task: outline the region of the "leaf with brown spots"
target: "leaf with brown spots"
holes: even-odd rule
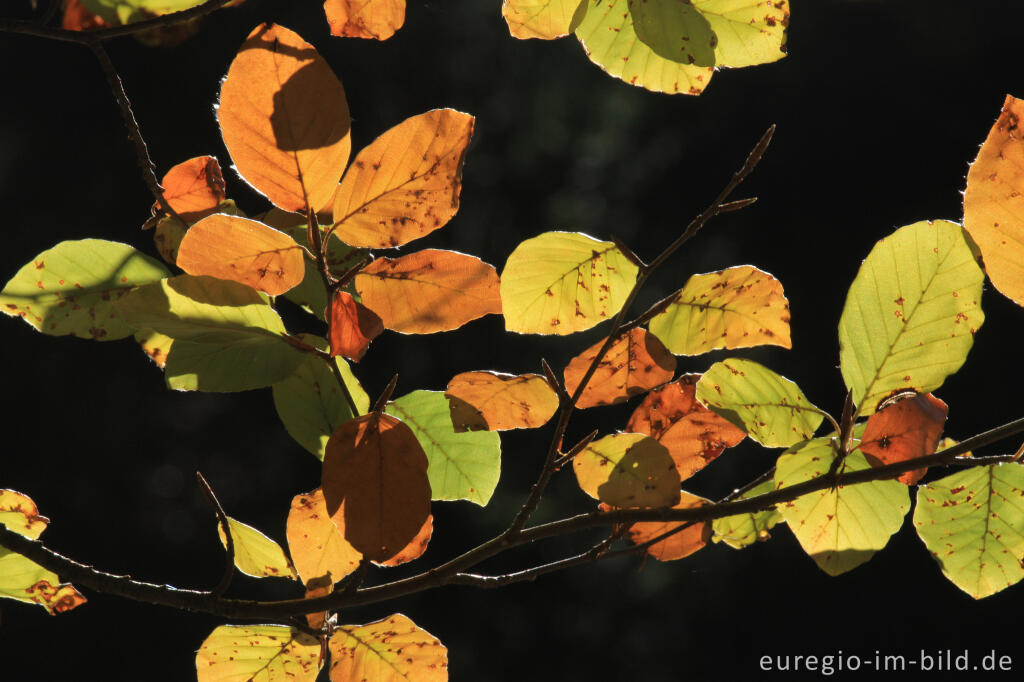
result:
[[[321,663],[321,645],[317,638],[293,628],[275,625],[224,625],[216,628],[204,641],[197,653],[195,663],[199,682],[313,682],[317,677]]]
[[[328,644],[331,655],[329,678],[331,682],[361,682],[365,680],[376,682],[448,682],[447,650],[436,637],[420,628],[407,617],[401,614],[394,615],[365,625],[341,625],[331,637]]]
[[[617,433],[592,442],[573,459],[573,468],[580,487],[590,496],[612,506],[623,508],[652,507],[670,507],[680,501],[679,474],[668,451],[655,440],[644,435],[631,433]]]
[[[615,340],[598,365],[576,404],[580,409],[623,402],[654,387],[671,380],[676,368],[676,359],[667,350],[658,338],[640,328],[634,328],[627,334]],[[570,395],[574,393],[606,340],[602,340],[571,360],[563,373],[565,386]]]
[[[483,430],[496,431],[523,428],[536,428],[546,423],[558,408],[558,398],[543,376],[535,374],[514,375],[489,371],[474,371],[457,374],[448,384],[445,394],[449,401],[452,422],[456,432]]]
[[[394,259],[378,258],[355,277],[355,286],[365,305],[382,319],[384,327],[403,333],[427,334],[455,329],[486,314],[500,314],[499,280],[494,267],[474,257],[451,251],[427,249]]]
[[[298,495],[293,498],[288,516],[286,532],[289,550],[296,570],[302,581],[308,585],[313,581],[327,578],[328,584],[337,582],[357,568],[362,558],[361,554],[346,541],[328,512],[322,490],[318,488],[311,492]]]
[[[24,494],[8,489],[0,489],[0,524],[6,525],[7,529],[29,538],[37,539],[49,523],[48,519],[40,515],[37,507],[33,500]]]
[[[672,535],[649,546],[646,551],[651,556],[661,561],[668,561],[681,559],[694,553],[704,547],[710,538],[712,529],[710,522],[649,522],[633,524],[629,530],[630,540],[637,545],[650,541],[665,533],[685,525],[686,527]],[[682,492],[680,502],[672,507],[675,509],[684,509],[695,508],[710,504],[709,500]]]
[[[649,435],[666,447],[674,460],[682,480],[688,478],[719,456],[725,448],[736,446],[747,434],[723,417],[703,406],[695,397],[696,386],[701,374],[687,374],[675,381],[652,391],[631,415],[626,431]]]
[[[375,561],[374,563],[380,566],[393,567],[401,565],[412,561],[422,556],[426,550],[432,536],[433,528],[433,517],[431,513],[424,523],[419,532],[407,546],[389,559],[382,561]]]
[[[165,368],[168,357],[173,340],[172,338],[149,329],[141,329],[135,333],[134,338],[139,344],[145,354],[160,368]]]
[[[588,8],[585,0],[504,0],[502,7],[502,14],[513,37],[520,39],[537,38],[547,40],[563,37],[573,31],[573,17],[581,18]]]
[[[243,284],[273,296],[283,294],[299,284],[306,275],[302,248],[288,235],[254,220],[222,214],[214,214],[199,221],[185,233],[178,250],[177,265],[191,275],[206,275]]]
[[[907,460],[935,453],[948,411],[948,405],[931,394],[922,394],[900,400],[883,408],[869,417],[859,448],[874,467]],[[905,472],[896,479],[907,485],[913,485],[925,475],[928,468]]]
[[[318,211],[329,206],[351,151],[349,112],[343,87],[321,56],[296,33],[277,25],[263,24],[254,30],[240,49],[222,85],[217,113],[223,139],[240,176],[277,206],[287,211],[305,212],[308,207]]]
[[[344,242],[353,246],[372,248],[398,247],[443,227],[458,211],[463,161],[474,128],[474,117],[451,109],[437,109],[409,118],[386,132],[358,154],[342,180],[334,200],[334,231]]]
[[[164,176],[161,183],[165,200],[169,203],[171,208],[186,222],[193,223],[216,211],[220,203],[226,199],[226,190],[220,166],[216,158],[209,156],[194,157],[172,167]]]
[[[723,348],[734,349],[769,344],[791,349],[789,306],[780,283],[771,275],[751,266],[738,266],[707,274],[693,275],[666,309],[650,320],[649,329],[676,355],[696,355]]]
[[[333,592],[334,585],[329,577],[322,577],[324,578],[314,579],[307,584],[304,596],[305,599],[313,599],[329,595]],[[327,618],[327,612],[325,611],[306,613],[306,620],[309,627],[318,630],[322,628]]]
[[[228,521],[234,549],[234,562],[237,569],[247,575],[258,578],[269,577],[278,577],[295,579],[299,577],[292,564],[277,543],[253,527],[228,517]],[[226,547],[226,539],[222,525],[218,523],[217,530],[222,544]]]
[[[372,39],[382,41],[391,37],[404,24],[406,5],[406,0],[325,0],[324,7],[331,34],[336,36]]]
[[[430,512],[431,490],[427,474],[428,460],[414,433],[403,423],[392,415],[371,413],[344,423],[332,436],[327,445],[323,465],[322,486],[328,512],[343,530],[345,538],[354,548],[373,561],[387,560],[407,546],[420,531]]]
[[[334,293],[329,306],[328,313],[330,328],[330,352],[332,356],[340,355],[355,361],[362,358],[372,340],[384,330],[381,318],[356,300],[347,292],[339,290]]]

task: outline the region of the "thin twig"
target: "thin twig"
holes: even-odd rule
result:
[[[382,392],[375,402],[371,410],[371,412],[379,414],[383,412],[396,387],[399,375],[396,373]]]
[[[235,566],[235,550],[233,537],[230,531],[229,520],[222,506],[205,478],[200,472],[196,471],[197,479],[204,496],[215,512],[218,522],[222,529],[225,537],[226,552],[225,557],[225,566],[220,580],[210,593],[220,596],[227,590],[233,577]]]
[[[554,465],[555,470],[559,469],[567,463],[571,461],[591,443],[599,434],[599,430],[595,429],[578,442],[570,451],[556,461]]]

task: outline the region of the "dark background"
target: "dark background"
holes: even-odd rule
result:
[[[552,228],[618,236],[650,259],[714,196],[769,124],[779,125],[770,152],[738,196],[758,195],[755,207],[717,219],[666,266],[642,297],[640,307],[681,286],[690,274],[750,262],[780,278],[791,303],[794,349],[740,351],[798,382],[813,402],[837,414],[843,397],[835,333],[847,286],[874,242],[897,227],[924,219],[960,219],[966,172],[1008,92],[1024,96],[1017,3],[974,0],[793,0],[788,58],[774,64],[718,73],[702,97],[665,96],[626,85],[592,66],[574,37],[552,42],[514,40],[500,17],[500,0],[410,0],[406,25],[387,43],[330,38],[318,1],[250,0],[241,8],[211,15],[198,35],[174,49],[146,48],[127,38],[108,43],[161,176],[172,164],[206,153],[229,165],[212,112],[219,85],[238,46],[257,22],[279,20],[316,45],[344,83],[352,113],[354,150],[410,115],[446,105],[475,114],[478,126],[465,166],[462,208],[450,225],[408,248],[438,246],[476,254],[500,268],[518,242]],[[740,551],[716,544],[681,562],[617,560],[494,591],[452,587],[341,614],[342,622],[365,622],[401,610],[449,646],[452,680],[617,680],[643,682],[758,677],[763,654],[906,654],[943,649],[1014,655],[1015,671],[1024,666],[1017,623],[1024,596],[1019,586],[977,603],[945,580],[908,523],[871,562],[837,579],[821,573],[783,526],[771,541]],[[211,513],[192,478],[202,469],[230,514],[282,540],[289,499],[318,484],[319,464],[280,428],[267,390],[231,395],[173,393],[131,340],[106,343],[43,336],[16,319],[1,320],[5,433],[0,458],[0,485],[31,495],[53,523],[43,538],[53,549],[106,570],[187,587],[210,587],[219,577],[222,555]],[[150,233],[138,232],[152,204],[104,78],[86,48],[18,35],[1,35],[3,90],[0,96],[0,282],[58,240],[94,237],[129,242],[155,255]],[[0,678],[21,680],[193,680],[194,652],[218,620],[87,592],[89,604],[58,618],[14,601],[0,604]],[[398,371],[398,396],[419,388],[441,390],[453,374],[476,368],[537,372],[542,355],[557,368],[602,336],[600,329],[569,338],[512,337],[494,316],[433,337],[382,336],[355,370],[372,396]],[[961,438],[1020,416],[1013,386],[1020,379],[1018,337],[1024,313],[988,287],[982,302],[987,316],[965,368],[937,393],[951,405],[947,434]],[[408,570],[442,561],[502,531],[539,469],[549,431],[503,434],[503,475],[491,504],[435,503],[436,534],[428,554]],[[775,453],[741,445],[688,483],[688,490],[718,497],[770,467]],[[580,550],[591,537],[573,536],[487,563],[481,569],[500,573]],[[537,521],[593,508],[569,473],[555,479]],[[569,438],[623,427],[633,404],[587,411],[574,422]],[[290,597],[293,585],[236,576],[230,595]],[[228,171],[228,194],[252,214],[266,203]],[[680,359],[680,371],[701,371],[722,354]],[[7,1],[3,12],[25,15],[28,2]]]

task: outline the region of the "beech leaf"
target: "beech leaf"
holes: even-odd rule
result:
[[[247,575],[258,578],[275,577],[298,579],[298,574],[280,546],[274,541],[253,527],[228,517],[228,523],[233,543],[235,565],[238,570]],[[218,523],[218,534],[222,544],[226,547],[226,539],[222,525]]]
[[[204,641],[196,654],[196,669],[199,682],[314,682],[321,666],[321,646],[319,640],[294,628],[274,625],[224,625],[216,628]]]
[[[448,399],[452,423],[456,432],[483,430],[497,431],[521,428],[536,428],[543,425],[553,416],[559,405],[558,397],[542,376],[535,374],[514,375],[488,371],[475,371],[458,374],[448,383],[445,395]]]
[[[404,24],[406,5],[406,0],[325,0],[324,7],[331,34],[336,36],[372,39],[383,41],[391,37]]]
[[[688,524],[686,528],[648,547],[646,553],[662,562],[681,559],[694,553],[704,547],[711,536],[711,523],[706,521],[701,522],[646,522],[633,524],[629,530],[630,540],[635,544],[642,544],[683,525]],[[673,509],[685,509],[694,508],[710,504],[709,500],[682,491],[680,502],[673,506]]]
[[[402,614],[396,614],[364,625],[341,625],[327,641],[331,659],[329,678],[331,682],[360,682],[367,679],[376,682],[444,682],[448,681],[447,662],[447,650],[439,640]]]
[[[382,319],[375,313],[357,301],[347,292],[338,289],[334,294],[329,305],[328,314],[330,325],[330,351],[332,356],[343,356],[357,362],[362,358],[373,339],[384,331]]]
[[[869,462],[877,466],[908,460],[934,453],[939,442],[948,410],[947,404],[930,394],[922,394],[900,400],[883,408],[869,417],[859,448],[866,455]],[[902,473],[897,479],[908,486],[917,483],[927,472],[927,468]]]
[[[655,336],[640,328],[635,328],[614,341],[598,365],[576,404],[580,409],[623,402],[672,379],[676,366],[676,360]],[[569,394],[573,395],[606,340],[601,340],[570,361],[563,374],[565,387]]]
[[[712,538],[713,542],[722,542],[736,549],[741,549],[757,542],[770,539],[769,530],[784,519],[775,506],[768,509],[750,513],[735,515],[714,520],[712,524],[714,534]],[[771,478],[754,487],[736,499],[741,500],[752,498],[775,490],[775,482]]]
[[[573,459],[573,468],[580,486],[587,494],[611,506],[623,508],[652,507],[670,507],[680,502],[680,476],[667,450],[655,440],[644,435],[632,433],[617,433],[592,442]]]
[[[296,570],[302,581],[308,585],[312,581],[335,583],[354,571],[359,565],[362,555],[347,542],[327,511],[325,499],[321,487],[311,492],[298,495],[293,498],[287,521],[287,536],[289,551]]]
[[[164,198],[175,212],[186,222],[193,223],[215,211],[221,202],[226,199],[226,189],[220,166],[216,158],[209,156],[201,156],[187,160],[172,167],[164,176],[161,182]]]
[[[431,513],[427,518],[417,535],[410,541],[408,545],[393,556],[386,560],[373,562],[378,565],[388,567],[395,567],[412,561],[420,557],[426,550],[432,536],[433,528],[433,517]]]
[[[504,0],[502,7],[502,14],[513,37],[520,39],[538,38],[548,40],[565,36],[572,32],[574,17],[582,18],[582,13],[586,12],[588,3],[584,0]]]

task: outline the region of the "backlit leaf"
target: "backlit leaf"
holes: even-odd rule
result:
[[[172,167],[164,176],[161,182],[164,197],[176,213],[185,221],[191,223],[197,221],[216,210],[221,201],[226,200],[226,191],[223,176],[217,159],[211,156],[203,156],[193,158]]]
[[[823,571],[833,576],[849,571],[865,562],[886,545],[890,537],[898,531],[910,506],[908,488],[893,479],[846,486],[807,494],[777,507],[803,548]],[[831,438],[817,438],[799,444],[779,457],[774,479],[776,488],[788,487],[826,473],[835,457]],[[841,473],[862,470],[870,467],[862,453],[855,451],[846,457],[839,469]]]
[[[247,575],[259,578],[266,577],[278,577],[298,579],[298,575],[282,549],[277,543],[253,527],[228,517],[228,521],[234,549],[234,562],[237,569]],[[218,523],[218,534],[222,544],[226,547],[226,540],[222,526]]]
[[[984,268],[996,289],[1019,305],[1024,305],[1024,142],[1021,138],[1020,119],[1024,114],[1024,101],[1007,95],[1002,110],[969,171],[964,199],[964,226],[980,250],[984,261]]]
[[[339,290],[334,293],[328,311],[330,326],[330,344],[332,357],[340,355],[355,361],[361,359],[372,340],[384,330],[381,318],[356,300],[347,292]]]
[[[382,41],[391,37],[404,24],[406,0],[325,0],[324,7],[331,34],[337,36],[373,39]]]
[[[419,390],[403,396],[387,405],[386,412],[398,418],[413,431],[429,461],[428,472],[433,499],[444,500],[466,499],[482,506],[487,504],[497,484],[501,466],[500,437],[496,432],[483,431],[456,433],[451,419],[448,400],[443,392]]]
[[[791,349],[789,307],[780,283],[771,275],[751,266],[738,266],[711,273],[692,276],[665,311],[652,318],[648,328],[676,355],[695,355],[722,348],[733,349],[769,344]]]
[[[6,526],[10,530],[31,539],[37,539],[47,526],[48,519],[40,515],[38,509],[33,500],[24,494],[8,489],[0,489],[0,523]]]
[[[319,640],[294,628],[274,625],[224,625],[216,628],[204,641],[196,655],[196,668],[199,682],[313,682],[317,677],[320,666],[321,648]]]
[[[883,465],[907,460],[931,454],[936,451],[948,410],[947,404],[930,394],[925,394],[899,400],[885,407],[869,417],[859,448],[873,465]],[[897,479],[910,486],[918,482],[927,472],[927,468],[902,473]]]
[[[305,272],[304,258],[302,248],[288,235],[256,221],[222,214],[213,214],[199,221],[185,233],[178,250],[177,265],[191,275],[206,275],[243,284],[276,297],[301,283]]]
[[[753,361],[737,358],[731,358],[716,363],[703,374],[696,387],[696,396],[698,400],[737,426],[745,430],[749,436],[766,447],[788,447],[811,437],[824,418],[820,410],[810,403],[796,384]]]
[[[447,649],[431,634],[415,625],[409,618],[401,614],[394,615],[362,626],[341,625],[328,641],[331,658],[329,678],[331,682],[361,682],[366,679],[375,682],[444,682],[448,681],[447,662]]]
[[[94,239],[65,241],[41,253],[19,270],[0,292],[0,310],[10,316],[19,316],[38,330],[49,335],[68,335],[97,340],[115,340],[129,336],[135,331],[115,310],[115,302],[138,286],[157,281],[170,274],[160,263],[125,244]]]
[[[638,269],[613,243],[599,241],[582,233],[548,232],[520,243],[509,256],[501,277],[501,299],[507,330],[520,333],[553,334],[565,335],[591,328],[619,312],[636,280]]]
[[[914,524],[919,536],[938,562],[944,575],[958,587],[976,599],[986,597],[1020,581],[1024,576],[1024,503],[1024,465],[1016,462],[969,468],[918,488]]]
[[[921,393],[931,392],[941,386],[946,377],[960,369],[972,345],[974,335],[985,319],[979,304],[984,274],[976,262],[960,225],[945,221],[917,222],[902,228],[877,243],[863,263],[849,290],[839,325],[841,371],[846,385],[851,389],[860,416],[872,415],[880,401],[897,391],[911,389]]]
[[[222,85],[217,113],[224,141],[239,175],[277,206],[287,211],[304,212],[307,207],[318,210],[328,206],[351,152],[350,119],[344,89],[327,64],[313,47],[292,31],[274,24],[263,24],[254,30],[240,49]]]
[[[692,0],[692,5],[707,21],[716,39],[714,49],[715,65],[721,67],[742,67],[773,62],[785,57],[786,31],[789,21],[789,0]],[[660,0],[668,4],[681,4],[679,0]],[[632,0],[634,6],[642,4]]]
[[[289,550],[296,570],[302,581],[307,584],[326,577],[328,584],[336,582],[354,571],[359,565],[362,555],[346,541],[328,513],[322,490],[318,488],[312,492],[298,495],[293,498],[287,521],[287,537]]]
[[[580,486],[587,494],[609,505],[622,508],[651,507],[670,507],[680,502],[680,478],[669,452],[655,440],[641,434],[627,433],[617,433],[592,442],[573,459],[573,468]]]
[[[616,340],[603,357],[575,405],[580,409],[623,402],[672,379],[676,366],[676,360],[656,337],[640,328],[635,328]],[[606,340],[601,340],[571,360],[564,372],[564,384],[569,394],[573,395]]]
[[[398,566],[414,560],[420,557],[426,550],[432,536],[433,528],[433,517],[431,513],[427,518],[420,530],[410,543],[403,549],[399,553],[384,561],[374,562],[378,565],[388,567]]]
[[[582,15],[587,9],[588,3],[584,0],[503,0],[502,13],[513,37],[520,39],[538,38],[547,40],[561,37],[571,33],[574,15]]]
[[[336,234],[346,243],[355,246],[373,248],[397,247],[435,231],[447,223],[458,211],[463,161],[474,128],[474,117],[451,109],[437,109],[410,118],[385,132],[356,156],[338,188],[333,207]]]
[[[641,544],[654,539],[662,534],[688,523],[686,528],[648,547],[646,553],[661,561],[668,561],[681,559],[694,553],[705,546],[711,535],[711,523],[705,522],[648,522],[635,524],[629,528],[630,540],[635,544]],[[674,509],[686,509],[700,507],[711,501],[683,492],[679,503],[673,506]]]
[[[328,511],[332,517],[339,517],[338,527],[342,528],[347,541],[370,560],[380,561],[388,559],[406,546],[417,535],[430,512],[431,489],[427,474],[428,461],[413,431],[399,420],[387,414],[371,413],[344,423],[332,436],[327,444],[323,467],[322,487]]]
[[[559,407],[558,397],[542,376],[535,374],[514,375],[488,371],[474,371],[457,374],[448,384],[445,395],[448,399],[452,424],[456,432],[483,430],[494,431],[522,428],[537,428],[547,422]]]
[[[769,530],[783,520],[782,516],[773,505],[770,509],[716,519],[712,523],[714,534],[712,538],[713,542],[723,542],[732,547],[740,549],[760,541],[764,541],[770,538]],[[739,500],[748,499],[775,490],[775,484],[772,479],[768,479],[737,498]]]
[[[627,431],[649,435],[668,449],[683,480],[688,478],[719,456],[727,448],[738,444],[746,435],[745,431],[703,406],[696,400],[695,391],[700,375],[687,374],[674,381],[652,391],[634,411],[627,425]]]
[[[493,267],[474,257],[451,251],[427,249],[394,259],[378,258],[355,277],[355,285],[364,305],[378,315],[386,328],[405,333],[421,334],[452,330],[482,316],[501,313],[498,275]]]

